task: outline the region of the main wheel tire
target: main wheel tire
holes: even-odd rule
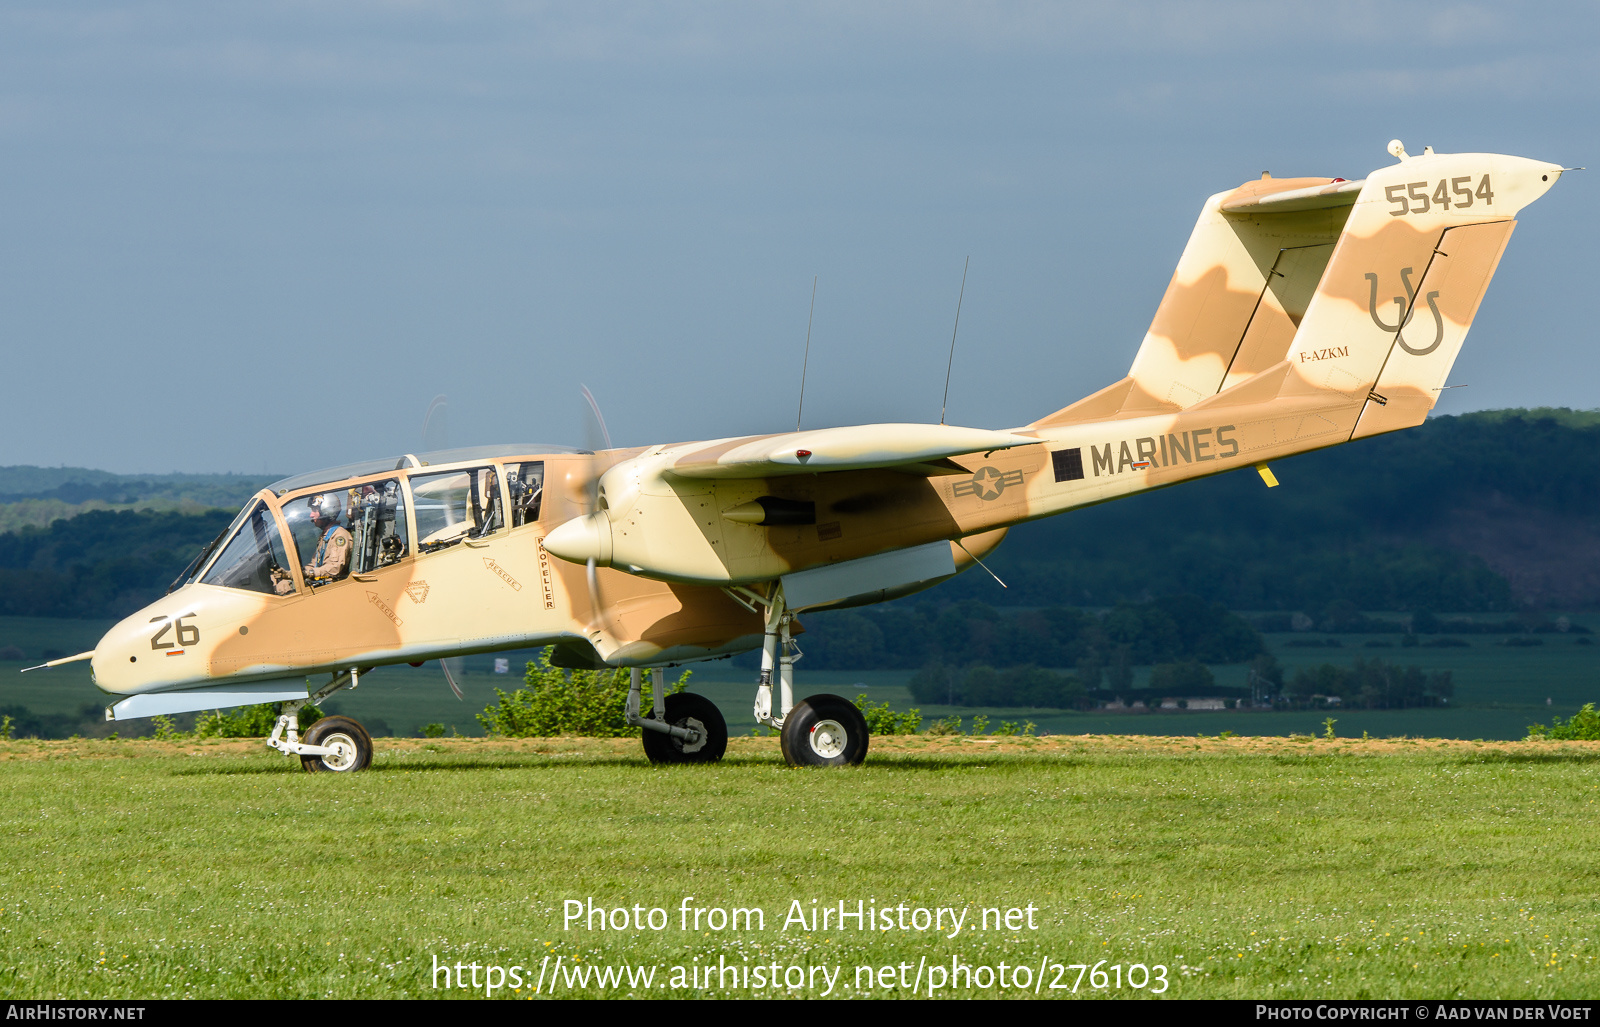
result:
[[[302,739],[305,744],[331,747],[337,752],[326,755],[301,755],[303,769],[309,772],[331,772],[346,773],[362,770],[369,766],[373,753],[372,739],[366,730],[355,720],[344,716],[327,716],[316,721],[306,732]]]
[[[665,697],[665,720],[670,725],[693,728],[703,733],[700,741],[686,746],[683,741],[670,735],[645,728],[642,732],[643,746],[648,759],[653,763],[705,763],[720,761],[725,754],[728,738],[726,722],[716,705],[703,696],[691,693],[676,693]]]
[[[839,696],[823,694],[811,696],[795,705],[784,720],[780,741],[785,760],[792,766],[853,766],[862,763],[868,750],[869,734],[865,718],[855,704]]]

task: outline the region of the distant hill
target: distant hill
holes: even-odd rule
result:
[[[90,618],[125,616],[159,597],[202,547],[227,527],[236,511],[220,508],[197,514],[166,514],[143,511],[91,511],[68,520],[56,520],[47,530],[31,528],[0,534],[0,615]]]
[[[15,530],[30,526],[44,528],[57,519],[69,519],[94,510],[151,510],[167,513],[196,514],[214,508],[238,509],[250,495],[281,476],[222,474],[121,475],[84,468],[22,466],[0,467],[0,531]]]

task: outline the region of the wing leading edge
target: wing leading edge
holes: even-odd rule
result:
[[[877,468],[906,468],[929,474],[943,473],[938,462],[963,454],[995,451],[1040,444],[1039,438],[1015,433],[944,425],[892,423],[802,431],[752,439],[733,439],[691,451],[677,458],[666,470],[679,477],[717,479],[758,478]]]

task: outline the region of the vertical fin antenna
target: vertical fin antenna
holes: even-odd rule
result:
[[[817,276],[814,274],[813,291],[808,319],[805,348],[803,362],[796,430],[800,431],[806,377],[809,355],[809,343],[811,334],[817,284]]]
[[[964,287],[970,260],[970,254],[964,264],[963,275],[954,325],[947,369],[947,376],[941,410],[940,425],[945,423],[948,398],[948,393],[953,365],[953,357],[956,339],[959,328],[959,318],[964,296]]]

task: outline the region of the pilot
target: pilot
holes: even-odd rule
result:
[[[337,522],[343,505],[338,493],[311,496],[308,501],[312,522],[323,534],[312,561],[303,567],[305,578],[310,584],[321,584],[342,579],[348,571],[352,552],[352,535]]]

